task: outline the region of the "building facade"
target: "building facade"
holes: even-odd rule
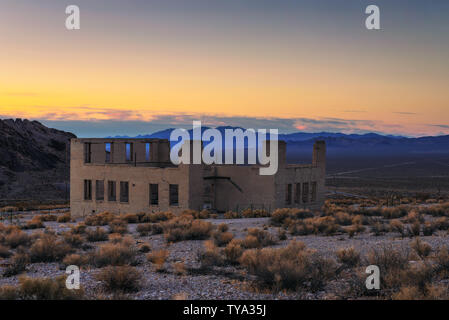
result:
[[[319,208],[324,203],[325,185],[326,148],[324,141],[318,141],[314,144],[312,164],[286,164],[286,143],[279,140],[278,172],[273,175],[259,175],[259,165],[222,165],[188,164],[173,165],[170,160],[170,145],[167,139],[71,139],[70,180],[70,202],[72,217],[85,216],[106,211],[117,213],[125,213],[171,211],[178,214],[186,209],[202,210],[207,209],[219,212],[225,212],[229,210],[238,211],[248,208],[271,210],[284,207]]]

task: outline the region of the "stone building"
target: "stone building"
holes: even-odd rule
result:
[[[271,210],[284,207],[317,208],[324,203],[325,161],[326,148],[324,141],[317,141],[313,148],[313,159],[311,164],[286,164],[286,142],[279,141],[278,172],[274,175],[259,175],[259,165],[221,165],[187,164],[173,165],[170,160],[170,142],[165,139],[91,139],[71,139],[70,180],[70,205],[73,218],[107,211],[117,213],[126,213],[168,211],[178,213],[186,209],[201,210],[205,208],[219,212],[224,212],[229,210],[238,211],[248,208]]]

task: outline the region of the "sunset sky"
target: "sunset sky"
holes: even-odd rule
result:
[[[352,133],[376,132],[414,136],[449,134],[449,0],[419,0],[327,0],[290,1],[276,0],[177,0],[121,0],[0,0],[0,118],[23,118],[36,119],[55,128],[71,131],[80,136],[131,135],[147,133],[173,126],[192,126],[192,120],[203,120],[205,125],[235,125],[247,127],[278,128],[283,132],[302,131],[310,132],[333,131]],[[365,28],[365,9],[368,4],[377,4],[381,11],[381,31],[370,31]],[[72,4],[79,5],[81,12],[81,30],[69,31],[65,29],[65,7]]]

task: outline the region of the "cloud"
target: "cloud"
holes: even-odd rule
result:
[[[404,112],[399,111],[395,112],[392,113],[396,114],[409,115],[415,115],[418,113],[410,112]]]

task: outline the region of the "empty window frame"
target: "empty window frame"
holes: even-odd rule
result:
[[[301,183],[296,183],[295,186],[295,193],[294,202],[295,204],[299,204],[300,203],[301,193]]]
[[[96,190],[95,188],[96,196],[96,200],[103,201],[104,199],[104,180],[96,180]]]
[[[286,189],[286,194],[285,201],[287,205],[290,205],[292,202],[292,184],[287,184]]]
[[[309,201],[309,184],[310,183],[306,182],[304,184],[303,182],[302,190],[303,188],[302,193],[302,202],[304,203],[308,203]]]
[[[84,162],[87,163],[91,163],[91,143],[84,143]]]
[[[146,143],[145,146],[145,160],[146,162],[150,162],[150,155],[151,147],[150,143]]]
[[[126,161],[133,161],[133,143],[126,143],[125,148],[126,157]]]
[[[311,202],[315,202],[317,199],[317,182],[311,182]]]
[[[92,200],[92,180],[84,180],[84,200]]]
[[[159,204],[158,199],[158,190],[159,192],[158,184],[150,184],[149,187],[149,191],[150,205],[157,205]]]
[[[177,184],[170,184],[169,187],[169,204],[172,206],[176,206],[179,204],[178,193],[179,189]]]
[[[121,181],[120,184],[120,202],[124,202],[125,203],[129,202],[129,182],[125,182]]]
[[[116,182],[114,181],[108,181],[108,201],[116,201]]]
[[[112,162],[112,143],[105,143],[105,162],[108,163]]]

